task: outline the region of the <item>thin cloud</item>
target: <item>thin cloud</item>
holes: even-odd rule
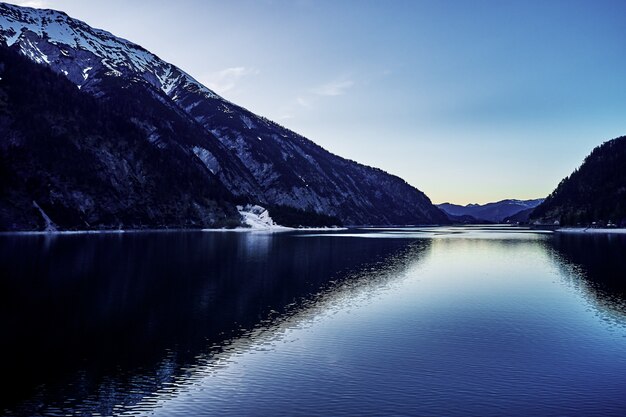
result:
[[[345,94],[347,90],[353,86],[354,82],[348,79],[349,80],[339,80],[333,81],[318,87],[312,90],[314,94],[322,96],[337,96]]]
[[[27,0],[21,1],[17,0],[19,1],[13,1],[14,4],[20,6],[25,7],[42,8],[46,8],[50,6],[50,2],[45,0]]]
[[[311,103],[306,99],[303,97],[297,97],[297,99],[296,100],[299,105],[303,107],[311,107]]]
[[[230,67],[217,72],[211,73],[203,77],[205,86],[218,93],[225,93],[235,88],[238,82],[245,77],[258,74],[260,70],[241,66],[239,67]]]

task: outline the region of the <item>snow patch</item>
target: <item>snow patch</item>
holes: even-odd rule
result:
[[[8,28],[6,36],[5,34],[6,40],[6,42],[7,46],[11,46],[19,39],[21,35],[21,31],[17,31],[13,28]]]
[[[20,45],[20,49],[24,55],[28,56],[32,60],[39,64],[50,64],[49,58],[44,52],[40,50],[38,46],[29,39],[27,39]]]
[[[110,70],[105,73],[105,75],[109,76],[120,77],[122,76],[122,73],[120,71],[114,70]]]
[[[82,71],[84,80],[87,80],[89,76],[88,72],[94,68],[92,67],[87,67]]]
[[[249,204],[244,206],[238,205],[237,208],[243,219],[243,223],[251,229],[258,230],[293,230],[290,228],[276,224],[267,210],[263,206]]]

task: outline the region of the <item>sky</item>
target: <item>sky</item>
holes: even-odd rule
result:
[[[336,154],[395,174],[426,193],[433,202],[482,203],[509,198],[534,198],[547,196],[565,176],[569,175],[595,146],[626,133],[626,1],[533,1],[450,1],[232,0],[226,1],[186,0],[25,0],[11,3],[56,9],[136,43],[176,65],[225,98],[296,131]]]

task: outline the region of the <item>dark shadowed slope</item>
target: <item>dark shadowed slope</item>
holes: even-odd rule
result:
[[[504,224],[505,223],[525,223],[529,222],[530,216],[535,209],[536,208],[529,208],[525,210],[523,210],[513,215],[507,217],[503,219]]]
[[[192,158],[180,147],[158,147],[151,144],[146,133],[129,121],[114,101],[107,105],[80,91],[68,80],[4,47],[0,47],[0,179],[0,230],[38,230],[57,227],[63,229],[170,227],[200,227],[238,225],[239,216],[232,204],[233,197],[199,160]]]
[[[593,150],[585,159],[582,165],[569,176],[563,179],[557,187],[543,203],[532,212],[531,221],[543,223],[551,223],[558,221],[564,225],[586,225],[596,222],[611,222],[626,226],[626,136],[622,136],[604,143]]]

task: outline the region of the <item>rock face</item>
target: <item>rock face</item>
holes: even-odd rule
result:
[[[180,152],[188,156],[191,165],[202,164],[208,173],[215,175],[236,201],[271,206],[283,206],[337,217],[345,224],[419,224],[448,223],[447,218],[423,193],[396,176],[334,155],[301,136],[222,98],[179,69],[139,46],[102,30],[96,29],[59,11],[26,8],[0,3],[0,41],[37,64],[46,66],[104,105],[114,107],[142,132],[151,147],[167,152]]]
[[[552,224],[557,221],[562,225],[577,225],[606,224],[610,223],[626,227],[626,135],[609,141],[594,149],[585,159],[582,165],[569,176],[563,179],[557,187],[544,202],[534,210],[530,216],[531,221],[537,223]]]

